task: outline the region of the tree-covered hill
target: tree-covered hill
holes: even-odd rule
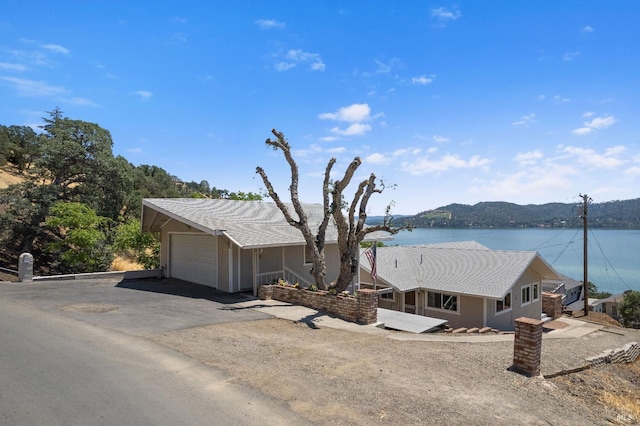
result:
[[[0,168],[9,171],[14,183],[0,190],[0,266],[16,266],[19,255],[24,252],[32,253],[36,259],[36,272],[89,272],[107,270],[115,254],[128,253],[147,266],[154,266],[148,255],[158,248],[155,240],[147,235],[140,235],[141,198],[158,197],[187,197],[243,199],[262,199],[260,194],[237,192],[216,188],[204,180],[200,182],[184,182],[161,168],[153,165],[134,166],[123,157],[113,155],[111,133],[97,124],[66,118],[57,107],[44,121],[38,133],[28,126],[0,125]]]
[[[474,205],[452,204],[433,210],[421,212],[413,216],[399,218],[398,222],[407,222],[417,227],[460,228],[476,227],[485,228],[569,227],[582,227],[582,203],[577,201],[576,203],[550,203],[539,205],[521,205],[505,202],[482,202]],[[588,221],[590,227],[595,227],[618,229],[640,229],[640,199],[613,201],[590,204],[588,210]]]

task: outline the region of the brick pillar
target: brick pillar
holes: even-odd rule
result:
[[[264,300],[269,300],[273,299],[273,287],[275,286],[269,285],[262,285],[258,287],[258,295],[259,299]]]
[[[528,376],[536,376],[540,374],[541,353],[542,343],[543,321],[536,319],[521,317],[515,320],[515,331],[514,350],[513,369]]]
[[[356,322],[363,324],[373,324],[377,322],[378,295],[376,291],[371,289],[361,289],[356,291],[358,303],[357,309]]]
[[[542,295],[542,311],[554,320],[562,316],[562,294],[543,292]]]

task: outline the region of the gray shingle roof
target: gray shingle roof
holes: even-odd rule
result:
[[[499,299],[504,297],[526,270],[531,266],[546,279],[559,279],[558,274],[536,252],[524,251],[500,251],[492,250],[475,242],[470,242],[381,247],[377,249],[377,277],[401,292],[425,289]],[[361,264],[364,269],[370,272],[369,262],[362,257]]]
[[[228,200],[224,199],[206,199],[169,198],[165,199],[143,199],[143,230],[158,231],[161,225],[170,219],[177,220],[208,234],[225,234],[243,248],[253,248],[275,246],[300,245],[305,243],[301,232],[287,223],[283,214],[274,202]],[[319,204],[303,204],[312,232],[316,230],[323,217],[323,206]],[[327,227],[326,242],[331,243],[337,241],[337,229],[331,224]],[[387,233],[371,234],[371,239],[386,240],[390,239]],[[291,204],[287,204],[293,218],[298,218]]]

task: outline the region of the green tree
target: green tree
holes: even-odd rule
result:
[[[620,316],[623,320],[623,324],[627,327],[640,328],[640,291],[629,291],[625,293],[625,294],[621,304],[619,308],[619,312]]]
[[[57,239],[47,245],[46,250],[55,255],[56,262],[55,269],[60,272],[67,273],[73,273],[107,271],[113,259],[113,254],[107,243],[108,218],[97,215],[95,211],[86,205],[75,202],[58,202],[52,204],[49,214],[44,224]]]
[[[589,280],[588,287],[588,293],[590,298],[598,299],[602,299],[610,297],[613,294],[609,292],[602,292],[598,291],[596,284],[590,281]]]
[[[40,155],[40,138],[32,128],[28,126],[14,126],[0,126],[0,148],[4,158],[12,164],[22,173],[30,168],[32,164]]]
[[[122,157],[114,158],[112,152],[112,141],[109,132],[96,124],[65,118],[57,107],[44,121],[43,134],[38,137],[40,149],[32,167],[25,168],[26,181],[0,191],[0,204],[4,207],[0,217],[2,237],[1,247],[5,262],[14,263],[21,252],[30,252],[38,259],[38,263],[53,266],[54,273],[56,263],[52,252],[46,248],[57,239],[42,226],[56,201],[84,202],[100,215],[116,220],[122,209],[133,180],[130,165]]]
[[[146,269],[160,268],[160,239],[158,234],[142,231],[139,220],[130,220],[121,224],[116,228],[113,246],[114,251],[121,256],[132,259],[141,264]]]

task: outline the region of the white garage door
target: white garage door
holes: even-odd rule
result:
[[[170,246],[170,274],[172,277],[195,283],[217,288],[217,237],[205,235],[172,234]]]

